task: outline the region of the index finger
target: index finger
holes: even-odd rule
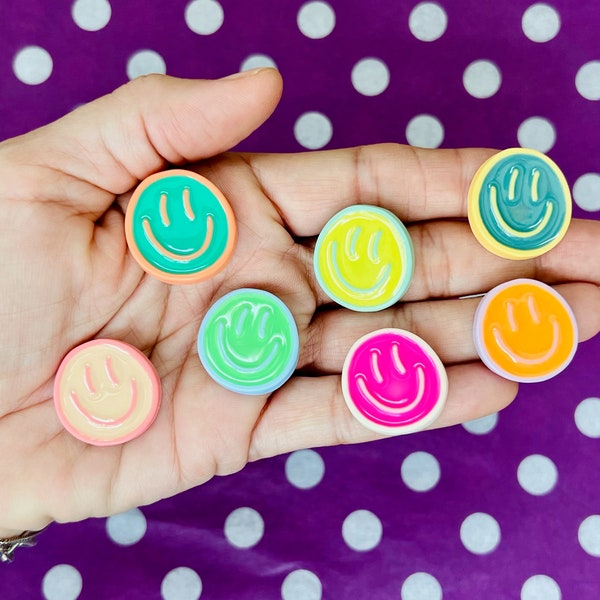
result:
[[[350,205],[367,204],[381,206],[393,212],[404,222],[411,222],[444,218],[465,218],[467,214],[467,194],[469,185],[476,171],[496,151],[484,149],[430,150],[395,144],[380,144],[345,149],[294,154],[254,154],[245,156],[263,189],[277,206],[287,226],[294,235],[301,237],[316,236],[335,213]]]

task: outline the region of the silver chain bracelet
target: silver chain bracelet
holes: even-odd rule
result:
[[[0,537],[0,562],[5,563],[9,563],[13,561],[15,550],[20,547],[30,547],[36,545],[36,537],[42,530],[38,531],[25,531],[18,535],[10,538],[2,539]]]

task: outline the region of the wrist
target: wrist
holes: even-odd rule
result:
[[[8,539],[12,537],[20,535],[23,531],[24,530],[17,530],[7,529],[0,527],[0,539]]]

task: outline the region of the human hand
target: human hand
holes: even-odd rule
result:
[[[392,145],[293,155],[219,154],[247,135],[271,113],[280,95],[280,79],[272,69],[244,77],[214,82],[186,81],[154,76],[137,80],[109,96],[81,108],[56,123],[0,145],[0,273],[2,277],[0,320],[0,482],[0,537],[27,529],[38,529],[51,521],[71,521],[113,514],[169,496],[221,474],[239,471],[246,462],[306,447],[366,441],[379,437],[355,422],[342,399],[339,375],[346,352],[357,338],[379,327],[398,326],[415,332],[430,343],[448,367],[449,395],[445,410],[434,426],[448,426],[498,411],[514,398],[518,386],[491,373],[478,361],[472,339],[472,320],[478,300],[455,297],[483,292],[514,277],[531,277],[557,284],[577,315],[582,340],[600,330],[600,261],[595,259],[600,223],[576,220],[559,246],[539,259],[515,262],[494,257],[477,244],[466,221],[466,191],[474,172],[491,153],[485,150],[427,151]],[[171,287],[144,274],[128,253],[122,226],[130,190],[144,177],[171,164],[186,165],[210,179],[224,192],[235,212],[239,230],[238,245],[227,268],[208,282]],[[52,401],[53,377],[62,358],[74,346],[99,336],[123,340],[141,349],[151,358],[163,383],[163,402],[155,423],[144,435],[121,446],[91,447],[70,436],[60,425]],[[377,204],[392,210],[407,224],[415,246],[416,265],[414,281],[400,305],[377,313],[357,313],[332,306],[317,284],[311,263],[315,237],[329,218],[343,207],[356,203]],[[207,376],[196,354],[196,335],[203,316],[216,299],[241,286],[270,290],[285,302],[294,315],[301,336],[298,372],[280,389],[268,396],[241,396],[220,387]]]

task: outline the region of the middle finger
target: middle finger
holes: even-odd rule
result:
[[[600,259],[594,260],[593,256],[598,254],[598,240],[600,236],[600,221],[572,220],[570,228],[560,244],[547,253],[534,259],[522,260],[510,260],[498,257],[482,247],[472,233],[468,222],[443,220],[412,224],[408,228],[414,247],[415,265],[413,280],[402,301],[418,301],[436,298],[454,298],[468,295],[485,293],[498,284],[517,278],[533,278],[550,284],[571,281],[585,281],[600,285]],[[307,274],[316,295],[318,305],[331,304],[331,300],[319,286],[312,264],[314,248],[307,247]]]

